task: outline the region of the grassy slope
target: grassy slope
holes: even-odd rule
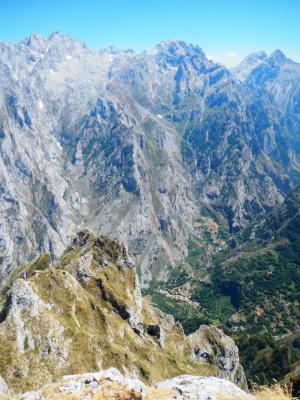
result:
[[[138,310],[135,292],[137,283],[135,269],[128,267],[118,267],[117,260],[124,255],[124,248],[119,244],[104,237],[96,238],[89,234],[81,238],[80,246],[75,245],[67,249],[60,262],[56,267],[50,267],[46,256],[18,270],[8,285],[8,289],[14,281],[22,285],[27,282],[38,297],[41,306],[37,315],[31,315],[31,310],[25,307],[21,311],[21,318],[24,323],[23,351],[18,350],[14,315],[2,313],[0,327],[0,374],[10,387],[21,392],[27,389],[37,388],[63,375],[79,373],[115,367],[124,372],[130,371],[148,382],[158,381],[166,378],[185,373],[200,375],[217,374],[217,367],[193,361],[190,356],[192,351],[180,328],[172,323],[146,300],[143,301],[143,307],[139,314],[140,321],[146,329],[148,325],[158,325],[163,328],[165,335],[163,347],[156,338],[146,333],[137,333],[128,322],[125,310]],[[76,279],[78,271],[90,273],[90,279]],[[3,301],[7,294],[5,289],[2,295]],[[104,262],[108,262],[109,266],[102,268]]]

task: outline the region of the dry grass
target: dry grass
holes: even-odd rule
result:
[[[270,386],[272,387],[264,386],[257,386],[253,389],[251,393],[253,396],[253,400],[291,400],[293,399],[290,386],[286,385],[274,384],[276,385]],[[223,396],[222,394],[218,396],[218,400],[243,400],[245,399],[240,399],[236,397],[227,396]]]
[[[157,388],[152,387],[150,388],[149,388],[146,395],[145,400],[163,400],[176,399],[176,395],[178,395],[178,391],[172,388],[163,387]]]
[[[141,400],[142,398],[141,394],[135,390],[131,390],[126,387],[115,382],[110,382],[105,385],[96,393],[92,395],[91,400]],[[288,386],[284,386],[277,384],[271,387],[263,386],[257,386],[252,392],[253,400],[292,400],[291,388]],[[147,392],[144,400],[170,400],[175,398],[178,393],[175,389],[161,387],[161,388],[150,387]],[[55,392],[53,385],[48,392],[43,392],[43,399],[48,400],[80,400],[80,396],[70,393]],[[245,400],[245,397],[233,397],[220,394],[217,398],[217,400]],[[20,400],[21,396],[0,396],[0,400]]]
[[[276,384],[271,387],[263,386],[259,386],[254,389],[254,392],[255,400],[288,400],[292,399],[291,389],[290,386],[286,385],[283,386],[278,384]]]
[[[141,393],[133,389],[129,389],[126,385],[121,384],[117,382],[104,381],[99,391],[93,395],[92,394],[91,400],[142,400],[142,396]]]

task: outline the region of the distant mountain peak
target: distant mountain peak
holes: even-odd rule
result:
[[[79,40],[77,40],[69,35],[61,32],[59,31],[54,31],[49,35],[48,39],[51,40],[60,40],[69,41],[82,42]]]
[[[172,53],[172,54],[177,56],[184,55],[200,55],[206,58],[205,54],[200,46],[189,43],[181,40],[171,39],[169,40],[160,42],[156,47],[159,50],[165,52]]]
[[[243,61],[240,64],[240,66],[254,66],[263,63],[269,63],[269,62],[282,65],[286,63],[288,61],[290,61],[280,49],[277,49],[271,53],[269,57],[265,51],[260,51],[252,53],[245,57]]]
[[[288,60],[284,53],[279,49],[277,49],[271,53],[270,58],[272,60],[278,63],[283,64]]]
[[[275,49],[271,54],[261,51],[254,53],[249,54],[234,70],[236,77],[242,81],[251,77],[250,80],[255,79],[255,85],[261,84],[265,85],[265,82],[272,81],[278,76],[279,72],[286,71],[287,76],[290,80],[292,75],[296,78],[299,72],[299,64],[288,58],[280,49]]]
[[[268,57],[266,52],[264,51],[257,51],[259,52],[254,52],[245,57],[243,61],[241,62],[244,64],[254,64],[260,61],[266,60]]]
[[[61,36],[62,34],[60,31],[56,30],[52,32],[50,36],[50,38],[53,37],[57,36]]]
[[[31,33],[29,37],[24,40],[25,44],[29,46],[39,46],[44,44],[47,40],[48,39],[44,36],[38,33],[34,33],[36,32],[32,33]]]
[[[85,44],[79,40],[75,39],[68,35],[57,31],[53,31],[49,36],[45,36],[41,34],[37,33],[33,33],[28,37],[20,41],[19,43],[22,43],[34,49],[42,51],[43,52],[47,48],[53,43],[60,46],[71,45],[75,45],[81,47],[86,48]]]

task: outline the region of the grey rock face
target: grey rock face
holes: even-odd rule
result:
[[[8,294],[7,292],[6,302],[2,311],[0,320],[1,322],[6,319],[8,315],[12,318],[15,334],[16,332],[16,343],[18,351],[21,353],[25,353],[25,345],[31,349],[35,349],[35,342],[31,331],[27,324],[27,317],[24,318],[24,309],[28,312],[30,318],[38,318],[42,310],[46,308],[46,307],[34,291],[28,282],[22,279],[17,279],[14,283]]]
[[[245,399],[250,399],[253,397],[248,394],[229,381],[214,377],[201,377],[185,375],[182,375],[162,382],[157,385],[158,389],[161,388],[169,389],[171,393],[165,398],[171,400],[176,393],[176,398],[183,400],[187,400],[192,398],[196,400],[202,400],[217,399],[220,395],[220,394],[234,398]]]
[[[130,253],[141,268],[141,283],[146,286],[153,277],[153,267],[158,265],[156,278],[162,278],[167,266],[174,265],[187,256],[187,240],[192,236],[201,241],[204,233],[194,225],[203,207],[214,209],[229,230],[236,231],[255,216],[281,202],[290,188],[286,173],[294,157],[285,140],[286,126],[279,103],[275,106],[267,94],[257,94],[249,84],[222,66],[209,61],[200,48],[180,41],[164,42],[152,50],[138,53],[108,49],[98,53],[88,50],[84,44],[59,33],[46,37],[37,35],[13,44],[0,43],[0,206],[1,210],[0,233],[0,282],[15,265],[33,257],[39,252],[48,251],[57,259],[70,238],[83,227],[121,239],[128,244]],[[274,53],[274,62],[283,64],[284,60]]]
[[[217,399],[219,395],[240,399],[251,399],[252,397],[232,383],[224,379],[212,377],[201,377],[197,376],[183,375],[158,383],[152,388],[145,385],[140,380],[124,376],[114,367],[102,372],[88,373],[63,377],[58,385],[49,386],[34,392],[25,393],[21,398],[23,400],[46,400],[56,393],[63,393],[66,395],[75,395],[82,399],[89,399],[91,395],[96,395],[101,393],[103,400],[108,400],[114,393],[113,389],[117,390],[118,395],[129,396],[134,400],[142,400],[146,398],[150,400],[159,398],[158,396],[163,393],[165,400],[171,399],[186,400],[190,399],[201,400],[213,400]]]
[[[300,164],[299,145],[300,101],[300,64],[294,62],[288,58],[279,50],[275,50],[269,57],[264,53],[258,53],[248,56],[240,65],[235,68],[234,72],[238,79],[242,80],[245,86],[260,93],[264,96],[268,96],[280,111],[283,117],[286,119],[288,128],[286,133],[286,137],[290,145],[290,160],[289,171],[290,175],[296,182],[299,178]]]
[[[13,284],[11,288],[7,293],[4,307],[0,315],[0,324],[7,319],[11,321],[12,336],[15,336],[16,348],[19,354],[25,354],[27,349],[34,350],[38,347],[41,355],[43,352],[46,357],[50,355],[56,357],[57,366],[64,362],[67,357],[68,340],[65,340],[62,336],[64,330],[59,321],[50,315],[47,328],[47,338],[43,345],[40,344],[40,336],[32,327],[32,321],[38,325],[43,323],[43,316],[51,311],[51,305],[43,302],[30,284],[30,283],[23,279],[17,279]],[[22,373],[26,376],[29,369],[29,363],[27,359],[22,367]]]
[[[0,395],[4,395],[3,396],[8,394],[9,392],[9,391],[8,387],[0,375]]]
[[[90,399],[91,395],[95,395],[103,389],[110,389],[111,392],[110,384],[108,383],[112,382],[119,385],[119,390],[124,390],[124,394],[128,391],[134,390],[140,393],[146,392],[146,385],[144,384],[138,379],[123,376],[116,368],[110,368],[110,369],[100,372],[77,374],[79,375],[69,375],[62,377],[62,378],[59,384],[59,393],[67,396],[71,394],[77,396],[81,399]],[[40,390],[28,392],[22,395],[21,400],[31,400],[48,399],[51,395],[49,397],[45,396],[43,389]],[[51,385],[48,390],[51,393]],[[55,391],[53,387],[52,391],[53,395]],[[109,395],[109,390],[107,394]]]
[[[201,325],[199,329],[188,337],[194,350],[192,356],[197,360],[205,361],[218,366],[221,371],[221,376],[234,382],[240,386],[245,388],[247,387],[247,383],[243,368],[240,363],[239,358],[239,351],[233,340],[222,331],[214,326]]]

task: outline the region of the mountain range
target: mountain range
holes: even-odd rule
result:
[[[140,52],[110,48],[98,52],[89,50],[83,43],[55,31],[49,38],[34,33],[28,38],[15,43],[0,43],[0,194],[1,198],[0,243],[0,281],[4,281],[15,265],[31,260],[43,251],[49,251],[53,260],[57,260],[72,236],[84,227],[125,241],[139,268],[142,286],[147,287],[154,280],[165,279],[176,265],[185,265],[192,268],[189,255],[194,251],[203,250],[201,268],[206,268],[215,252],[228,247],[228,238],[281,203],[299,179],[300,65],[287,58],[279,49],[268,55],[263,52],[250,55],[238,66],[231,70],[208,59],[200,47],[177,40],[162,42],[153,49]],[[215,237],[206,247],[207,231]]]

